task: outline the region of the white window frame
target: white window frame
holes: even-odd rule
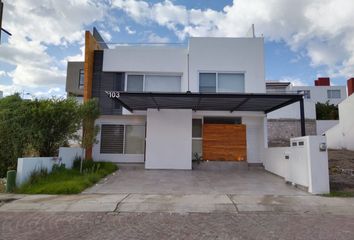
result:
[[[244,76],[244,89],[243,93],[246,92],[246,71],[198,71],[198,92],[200,92],[200,74],[207,73],[217,74],[216,75],[216,93],[220,93],[218,83],[219,82],[218,77],[219,74],[243,74]]]
[[[146,72],[142,73],[136,72],[130,72],[125,74],[125,80],[124,91],[128,91],[127,88],[128,76],[131,75],[138,75],[143,76],[143,92],[146,92],[146,75],[155,76],[165,76],[180,77],[180,85],[179,92],[183,91],[182,90],[182,80],[183,74],[181,73],[155,73],[157,72],[152,73]]]

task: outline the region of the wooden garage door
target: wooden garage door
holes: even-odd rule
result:
[[[203,160],[221,160],[238,161],[242,161],[246,160],[246,126],[242,124],[203,124]]]

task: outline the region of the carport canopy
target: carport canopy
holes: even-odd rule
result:
[[[150,108],[155,109],[191,109],[195,111],[228,111],[232,112],[237,111],[255,111],[269,113],[276,110],[296,102],[300,102],[301,129],[303,137],[305,134],[305,121],[304,114],[303,95],[291,93],[287,94],[251,93],[193,93],[189,92],[183,93],[149,92],[130,92],[106,91],[108,97],[115,99],[125,108],[129,111],[132,112],[136,110],[146,110]]]

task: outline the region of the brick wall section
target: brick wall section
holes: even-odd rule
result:
[[[290,138],[297,137],[301,136],[301,131],[300,120],[294,119],[268,119],[268,147],[283,147],[290,146]],[[306,131],[306,135],[316,135],[316,120],[306,119],[305,124]]]

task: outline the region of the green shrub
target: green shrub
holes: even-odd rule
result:
[[[111,173],[117,170],[117,166],[113,163],[107,162],[102,162],[84,161],[85,165],[85,171],[81,174],[78,169],[80,165],[76,162],[74,162],[74,169],[66,169],[60,166],[55,168],[55,170],[48,174],[46,171],[42,170],[32,174],[31,177],[32,179],[17,189],[16,190],[17,193],[35,194],[75,194],[80,192],[96,183],[102,178]]]
[[[338,120],[339,118],[338,106],[336,106],[333,104],[329,104],[329,101],[325,102],[327,103],[316,103],[316,119],[319,120]]]
[[[48,172],[47,169],[43,168],[38,169],[40,170],[35,170],[31,172],[28,182],[30,184],[34,184],[38,182],[42,179],[48,176]]]
[[[54,164],[52,168],[52,172],[63,171],[65,168],[65,164],[61,163],[62,164]]]

